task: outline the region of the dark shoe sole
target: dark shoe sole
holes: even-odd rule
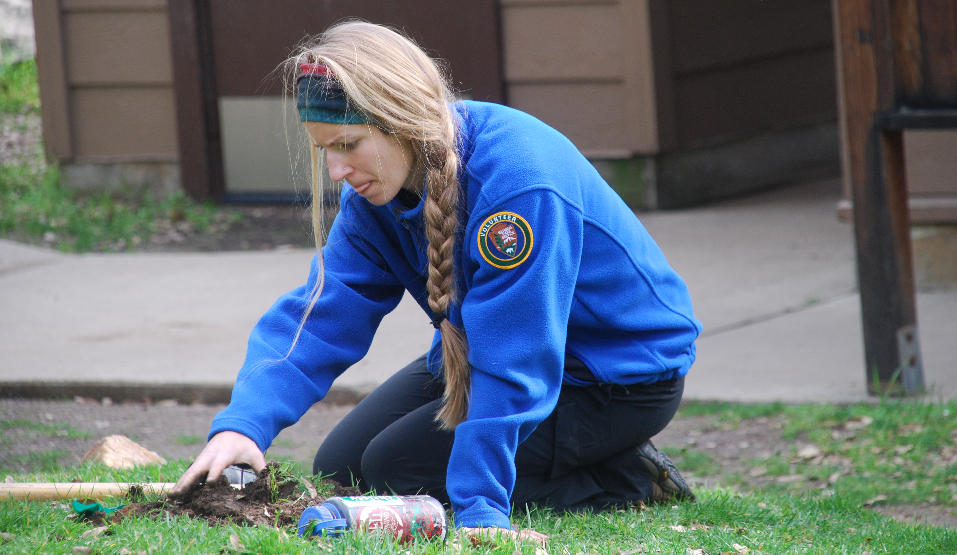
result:
[[[651,441],[648,441],[638,447],[639,459],[651,475],[655,482],[665,494],[671,495],[680,500],[696,501],[696,497],[688,484],[680,474],[672,461],[663,453],[657,450]]]

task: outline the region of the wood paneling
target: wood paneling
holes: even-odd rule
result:
[[[679,144],[690,146],[703,143],[733,139],[754,132],[771,129],[783,129],[836,117],[835,80],[833,65],[833,53],[829,47],[816,50],[682,77],[674,81],[674,103],[677,140]]]
[[[671,0],[668,5],[674,72],[679,75],[719,67],[728,67],[754,60],[776,57],[805,50],[818,50],[833,43],[830,6],[828,0],[780,0],[766,1],[744,0],[725,0],[718,2],[704,2],[700,0]]]
[[[111,12],[124,11],[165,11],[167,6],[167,0],[62,0],[61,4],[63,12],[80,12],[103,11]]]
[[[33,13],[36,32],[36,57],[40,87],[40,93],[43,137],[46,154],[49,158],[65,162],[69,161],[73,156],[72,141],[70,130],[69,98],[63,49],[63,40],[60,9],[57,0],[33,0]]]
[[[336,22],[351,17],[394,26],[404,30],[428,52],[447,61],[456,87],[461,89],[473,99],[499,102],[503,100],[495,0],[473,0],[463,3],[434,0],[399,1],[365,0],[208,0],[210,5],[212,43],[218,93],[223,96],[281,95],[281,80],[275,71],[303,39],[319,33]]]
[[[505,79],[510,83],[569,81],[622,80],[624,56],[620,7],[616,5],[593,5],[583,6],[567,5],[543,9],[537,6],[507,8],[503,18],[503,44],[505,56]]]
[[[668,7],[668,0],[648,0],[648,15],[650,23],[653,72],[650,81],[653,85],[656,108],[655,115],[658,149],[662,151],[673,150],[677,145],[676,114],[674,96],[674,72],[672,60],[672,42],[669,30],[671,24]]]
[[[534,115],[567,136],[585,155],[600,158],[627,158],[632,154],[627,147],[629,134],[627,119],[623,118],[625,97],[624,85],[619,84],[547,84],[513,85],[509,87],[510,106]]]
[[[597,158],[629,158],[637,153],[653,154],[658,151],[657,112],[649,0],[593,1],[549,1],[507,0],[502,2],[503,48],[505,55],[505,73],[510,105],[536,116],[565,134],[587,155]]]
[[[722,144],[764,131],[793,128],[834,118],[836,113],[832,17],[829,0],[776,0],[770,3],[747,0],[729,0],[721,2],[702,2],[698,0],[649,0],[652,34],[659,148],[668,151]]]
[[[919,105],[923,107],[944,108],[944,107],[957,108],[957,4],[952,0],[925,0],[917,3],[920,16],[924,87]]]
[[[157,85],[172,85],[172,77],[168,18],[165,12],[84,12],[64,14],[67,69],[71,86],[82,86],[126,85],[130,86]]]
[[[620,0],[500,0],[499,4],[503,7],[516,6],[556,6],[579,5],[617,5]]]
[[[172,90],[168,88],[114,88],[94,89],[75,89],[71,96],[75,153],[75,160],[79,162],[104,161],[174,161],[177,157],[174,99]]]
[[[624,86],[626,114],[629,130],[629,145],[632,152],[640,154],[655,154],[659,151],[656,97],[654,84],[655,80],[651,34],[652,30],[648,0],[626,0],[621,3],[621,14],[620,18],[622,26]]]
[[[952,196],[957,203],[957,130],[914,130],[904,132],[908,191],[912,195],[929,195]]]

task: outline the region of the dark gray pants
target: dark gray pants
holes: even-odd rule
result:
[[[644,385],[621,385],[563,386],[556,408],[519,447],[516,456],[517,478],[511,501],[518,509],[534,503],[549,506],[556,510],[594,510],[650,499],[653,481],[639,462],[634,448],[664,429],[677,411],[683,390],[683,377]],[[448,505],[445,482],[454,433],[439,430],[433,419],[440,407],[444,385],[432,376],[421,357],[395,374],[360,403],[332,431],[316,453],[313,471],[345,484],[356,483],[364,490],[402,494],[428,493]]]

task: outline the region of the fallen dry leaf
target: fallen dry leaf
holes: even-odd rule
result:
[[[872,424],[873,420],[871,417],[865,416],[860,417],[860,418],[847,422],[844,427],[849,430],[859,429]]]
[[[238,534],[232,534],[229,538],[230,548],[234,550],[244,551],[246,549],[245,545],[241,543]]]
[[[915,434],[923,432],[925,429],[924,427],[918,424],[907,424],[899,427],[897,432],[901,435]]]
[[[668,527],[672,530],[679,532],[685,532],[688,530],[685,526],[681,525],[671,525]]]
[[[93,528],[82,533],[80,537],[85,538],[90,537],[95,538],[97,537],[108,529],[106,526],[102,526]]]
[[[748,474],[752,477],[757,477],[764,476],[768,472],[767,468],[763,467],[759,467],[752,469]]]
[[[317,489],[315,487],[310,481],[304,478],[300,478],[300,480],[308,492],[311,499],[316,499],[318,495]]]
[[[894,452],[898,455],[901,455],[911,451],[914,447],[915,446],[907,444],[909,445],[897,446],[894,448]]]
[[[780,476],[775,478],[775,482],[779,484],[783,484],[799,482],[805,480],[805,476],[798,474],[791,474],[793,475]]]
[[[887,500],[887,496],[883,495],[879,495],[871,499],[867,500],[862,504],[867,507],[868,507],[880,502]]]
[[[5,542],[11,541],[16,538],[16,535],[9,533],[4,532],[0,532],[0,540],[4,541]]]
[[[750,548],[747,547],[743,545],[735,543],[732,544],[733,549],[735,549],[737,553],[742,554],[746,554],[750,552]]]
[[[804,459],[813,459],[821,455],[822,453],[821,449],[814,445],[804,447],[797,452],[797,457]]]
[[[704,549],[696,549],[688,548],[687,553],[687,555],[706,555]]]
[[[699,524],[695,523],[697,524],[693,524],[689,527],[692,529],[699,530],[710,530],[711,526],[706,525],[702,524]]]
[[[92,553],[93,549],[89,547],[83,546],[76,546],[72,548],[72,552],[76,555],[87,555]]]

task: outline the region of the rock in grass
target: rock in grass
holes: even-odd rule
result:
[[[154,464],[166,464],[166,460],[153,451],[149,450],[126,437],[121,435],[112,435],[99,440],[84,456],[82,462],[92,461],[101,463],[112,468],[131,469],[137,466],[142,466]]]

